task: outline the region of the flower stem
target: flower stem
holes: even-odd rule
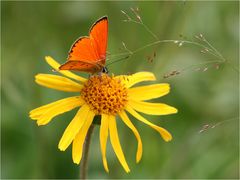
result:
[[[94,127],[94,125],[92,124],[89,129],[86,137],[83,150],[83,154],[82,161],[80,167],[80,179],[85,179],[87,178],[88,162],[88,157],[90,145],[91,138]]]

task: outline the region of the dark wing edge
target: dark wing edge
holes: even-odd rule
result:
[[[90,34],[94,26],[100,22],[104,20],[108,21],[108,19],[107,15],[106,15],[102,17],[97,20],[91,27],[89,31],[89,35]]]

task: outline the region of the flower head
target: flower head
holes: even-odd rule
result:
[[[30,112],[30,118],[37,121],[37,125],[44,125],[50,122],[55,116],[71,110],[75,108],[80,107],[77,113],[66,129],[60,141],[58,146],[61,151],[65,151],[72,142],[72,157],[74,163],[79,164],[81,160],[84,141],[89,128],[92,124],[93,120],[96,115],[101,115],[100,135],[100,144],[104,167],[107,172],[109,171],[106,156],[106,147],[108,136],[110,137],[110,141],[118,159],[126,172],[130,171],[121,147],[118,135],[117,127],[116,116],[120,116],[120,118],[132,131],[138,142],[136,157],[136,162],[139,162],[142,156],[142,144],[140,136],[137,130],[128,117],[127,112],[133,116],[138,120],[148,125],[152,128],[159,132],[162,137],[165,141],[170,141],[172,138],[171,134],[165,129],[154,124],[145,119],[145,118],[137,112],[153,115],[164,115],[176,113],[178,109],[162,103],[156,103],[144,102],[144,101],[163,96],[169,93],[170,89],[169,84],[155,84],[146,86],[132,87],[136,84],[143,81],[151,81],[155,80],[155,76],[149,72],[141,72],[130,75],[115,76],[113,75],[104,74],[92,76],[88,79],[83,78],[69,71],[58,71],[62,74],[66,76],[66,77],[48,74],[39,74],[35,76],[36,83],[46,87],[69,92],[76,92],[81,93],[76,96],[63,99],[40,107],[35,109]],[[58,70],[60,64],[50,57],[46,57],[47,63],[53,68]]]

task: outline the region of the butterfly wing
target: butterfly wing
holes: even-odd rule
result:
[[[94,61],[98,59],[99,58],[93,45],[89,37],[80,37],[73,45],[69,53],[68,58],[67,60],[72,61],[80,61],[78,60],[85,61]]]
[[[90,30],[90,38],[92,41],[94,46],[97,51],[98,56],[100,61],[100,64],[105,65],[106,57],[107,44],[108,32],[108,20],[106,16],[100,19],[94,24]]]
[[[69,53],[68,60],[65,64],[61,65],[59,69],[62,70],[75,70],[94,73],[97,72],[101,71],[102,67],[105,65],[106,57],[107,42],[108,30],[108,21],[107,17],[103,17],[94,23],[90,30],[89,37],[80,37],[73,45]],[[79,61],[79,63],[75,63],[72,61]]]
[[[67,61],[65,64],[61,65],[59,69],[62,70],[72,70],[85,72],[90,73],[98,72],[103,68],[97,64],[92,64],[91,62],[81,61],[75,61],[69,60],[71,61]]]

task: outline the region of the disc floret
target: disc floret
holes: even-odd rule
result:
[[[82,96],[85,101],[96,114],[101,115],[99,114],[104,114],[115,115],[122,110],[123,110],[128,100],[128,96],[127,89],[119,80],[114,78],[114,76],[110,76],[106,74],[101,74],[103,75],[98,75],[90,77],[88,81],[85,83],[81,93]]]

